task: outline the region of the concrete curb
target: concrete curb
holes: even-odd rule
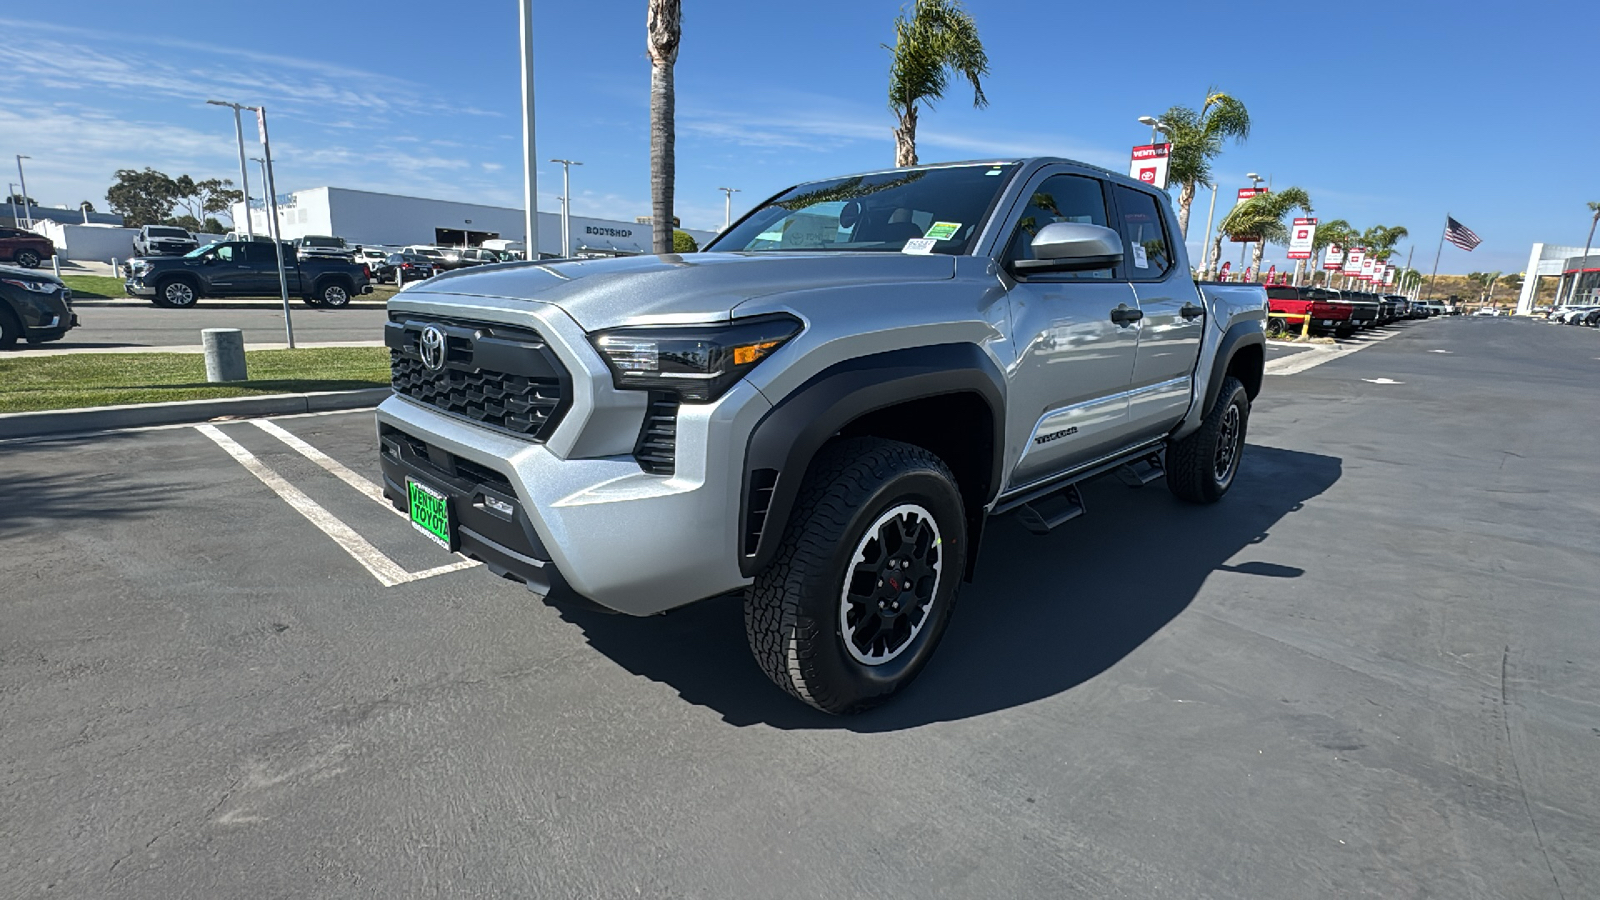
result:
[[[184,401],[0,414],[0,440],[83,433],[152,426],[201,422],[225,416],[266,416],[367,408],[374,407],[392,394],[390,387],[348,391],[324,392]]]

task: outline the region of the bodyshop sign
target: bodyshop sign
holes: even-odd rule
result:
[[[1324,270],[1338,271],[1341,268],[1343,259],[1343,248],[1337,244],[1333,244],[1328,247],[1326,256],[1323,266]]]
[[[1318,221],[1316,218],[1296,218],[1294,221],[1288,251],[1286,255],[1288,259],[1297,260],[1311,259],[1315,233]]]
[[[1132,159],[1130,171],[1130,177],[1164,190],[1168,185],[1168,175],[1170,144],[1163,144],[1136,146],[1132,149]]]

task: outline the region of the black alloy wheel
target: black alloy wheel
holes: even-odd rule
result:
[[[15,261],[20,267],[32,269],[40,265],[42,258],[38,252],[30,249],[24,249],[17,252],[15,256]]]

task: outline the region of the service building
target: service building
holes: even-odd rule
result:
[[[332,187],[319,187],[292,193],[278,204],[282,238],[289,239],[307,235],[334,235],[358,245],[401,246],[419,244],[448,246],[479,245],[490,239],[524,241],[524,212],[518,209]],[[631,255],[651,252],[652,230],[649,224],[575,216],[570,219],[571,247],[561,248],[561,216],[556,213],[538,213],[539,252],[552,256],[593,255]],[[259,204],[250,210],[252,226],[258,234],[266,233],[267,213]],[[684,229],[702,246],[714,237],[716,232]],[[243,231],[243,204],[235,206],[235,220]]]

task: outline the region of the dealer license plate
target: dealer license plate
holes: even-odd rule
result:
[[[411,479],[407,479],[410,519],[413,527],[425,536],[447,550],[453,550],[453,530],[450,518],[448,501],[446,496]]]

